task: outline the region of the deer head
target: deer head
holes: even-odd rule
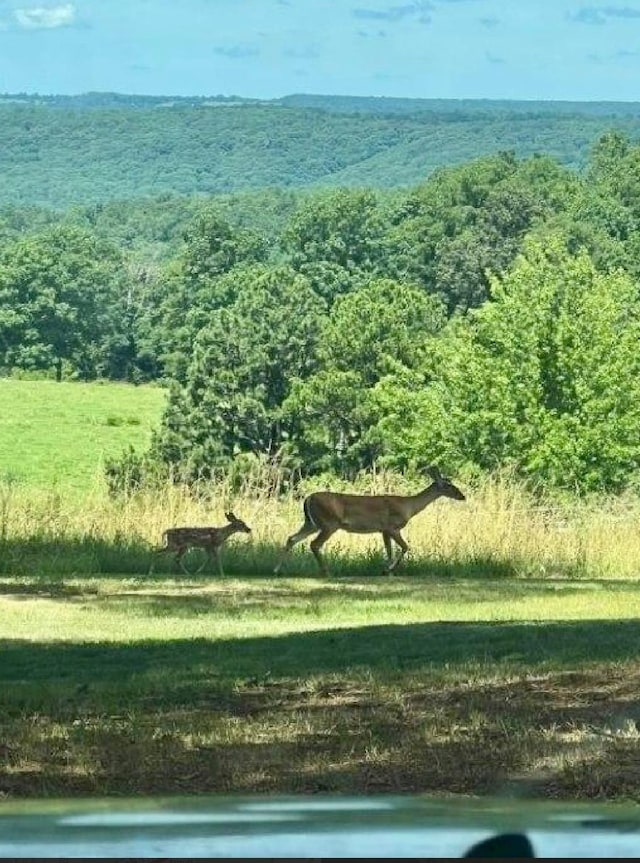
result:
[[[229,523],[230,523],[240,532],[251,533],[251,528],[242,520],[235,516],[233,512],[229,511],[224,513]]]
[[[463,501],[466,499],[464,494],[447,478],[442,476],[439,470],[436,466],[428,466],[426,471],[433,480],[434,484],[440,495],[451,498],[455,500]]]

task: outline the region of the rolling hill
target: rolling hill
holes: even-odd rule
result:
[[[58,208],[167,194],[206,195],[276,187],[293,189],[343,185],[387,188],[417,184],[439,166],[460,163],[496,150],[514,150],[519,157],[543,151],[576,170],[585,164],[592,144],[608,129],[617,128],[635,139],[640,136],[640,103],[536,103],[441,100],[355,99],[351,97],[291,96],[269,102],[218,97],[181,98],[86,94],[81,97],[33,97],[22,95],[0,97],[0,204]]]

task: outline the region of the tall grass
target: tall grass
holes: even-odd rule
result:
[[[37,490],[6,481],[0,483],[0,570],[35,570],[86,573],[113,572],[148,572],[150,551],[159,545],[163,530],[174,525],[220,525],[225,522],[224,511],[230,507],[254,529],[250,540],[234,538],[225,550],[226,570],[259,575],[270,570],[286,537],[302,524],[302,497],[314,488],[327,487],[322,480],[307,483],[299,492],[282,491],[279,480],[262,467],[248,477],[238,491],[229,479],[202,486],[195,495],[188,487],[168,484],[158,490],[112,499],[98,482],[84,494]],[[404,532],[411,550],[405,565],[408,572],[432,568],[444,574],[511,574],[525,576],[636,577],[640,558],[640,500],[632,495],[562,503],[540,500],[511,478],[499,477],[465,485],[466,503],[440,499],[412,520]],[[337,574],[381,569],[382,545],[379,535],[359,536],[338,532],[325,547]],[[362,477],[347,488],[364,493],[413,493],[420,487],[404,477],[384,472]],[[303,543],[294,553],[288,565],[290,573],[315,573],[315,562]],[[331,487],[337,490],[348,487],[334,481]]]

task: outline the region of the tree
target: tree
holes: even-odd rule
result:
[[[308,276],[315,290],[331,302],[335,296],[350,289],[352,281],[361,279],[363,273],[373,273],[381,260],[384,220],[375,193],[368,191],[337,190],[315,196],[304,202],[293,216],[283,234],[281,244],[285,255],[293,267]]]
[[[266,259],[267,251],[265,242],[253,231],[233,227],[220,217],[215,207],[208,207],[196,217],[185,236],[185,245],[180,255],[161,270],[153,285],[153,296],[141,326],[145,334],[145,343],[169,375],[183,381],[196,337],[214,310],[232,301],[236,276],[226,279],[227,274]]]
[[[154,453],[161,462],[175,466],[190,480],[206,475],[241,452],[274,457],[288,440],[289,428],[281,408],[295,379],[308,377],[316,368],[317,345],[325,306],[303,277],[287,267],[268,269],[256,265],[253,271],[245,270],[240,276],[245,289],[238,291],[231,305],[213,311],[207,324],[198,334],[183,386],[174,385],[160,433],[153,444]]]
[[[581,490],[620,489],[639,471],[640,447],[637,430],[640,419],[640,356],[636,350],[640,333],[640,307],[635,285],[625,273],[599,273],[586,252],[570,255],[563,237],[530,240],[511,271],[505,277],[491,279],[491,300],[467,318],[453,320],[439,340],[433,342],[419,374],[407,370],[382,380],[375,393],[382,417],[379,428],[389,462],[399,465],[434,460],[452,467],[467,464],[486,471],[508,463],[515,466],[522,475],[548,486]]]
[[[588,250],[596,265],[605,272],[621,267],[638,279],[640,275],[640,264],[637,252],[640,242],[640,234],[637,227],[640,216],[640,183],[638,179],[640,166],[640,147],[632,147],[626,137],[617,132],[610,132],[602,137],[595,146],[585,178],[579,183],[565,213],[554,222],[568,235],[573,251],[583,246]]]
[[[183,271],[188,283],[195,286],[207,280],[228,272],[240,263],[264,261],[267,255],[266,244],[260,236],[249,229],[232,227],[230,223],[222,218],[215,205],[206,208],[194,218],[185,235],[185,249],[181,258]]]
[[[568,206],[575,184],[571,175],[551,159],[538,157],[518,162],[512,153],[506,152],[454,168],[439,171],[392,210],[391,227],[384,238],[385,258],[388,273],[399,279],[420,284],[431,293],[438,293],[444,300],[450,313],[477,307],[487,299],[491,273],[501,273],[506,270],[521,247],[524,236],[534,226]]]
[[[63,365],[66,361],[85,378],[92,377],[108,349],[104,344],[117,330],[117,289],[121,268],[121,260],[116,250],[82,230],[68,226],[53,228],[43,233],[15,241],[0,252],[0,358],[3,365],[46,370],[54,367],[57,380],[62,379]]]
[[[319,370],[309,378],[295,384],[285,404],[285,411],[292,421],[294,442],[307,470],[336,470],[342,473],[355,471],[373,464],[379,452],[375,429],[375,421],[369,391],[394,363],[419,364],[426,341],[445,324],[444,307],[438,298],[427,295],[419,288],[385,279],[372,281],[355,291],[337,299],[323,328],[318,352]]]

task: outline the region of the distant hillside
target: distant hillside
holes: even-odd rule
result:
[[[195,95],[191,96],[128,94],[109,92],[89,92],[75,95],[55,94],[0,94],[0,104],[44,105],[50,107],[87,109],[213,106],[222,105],[256,105],[319,109],[333,113],[400,114],[426,113],[451,115],[524,114],[532,116],[549,113],[609,117],[640,116],[640,102],[519,100],[408,98],[398,97],[373,97],[315,94],[292,94],[277,99],[265,100],[229,95]]]
[[[291,107],[319,109],[336,113],[405,114],[426,113],[477,117],[479,115],[511,115],[516,114],[533,116],[553,114],[617,117],[640,117],[640,102],[618,102],[598,101],[586,102],[530,100],[454,99],[422,99],[416,98],[344,96],[309,94],[293,94],[276,101],[280,104]]]
[[[222,95],[208,96],[156,96],[141,94],[124,94],[112,92],[89,92],[75,95],[57,94],[0,94],[0,104],[42,105],[57,108],[95,109],[114,108],[151,108],[156,107],[212,105],[225,104],[261,104],[261,100]]]
[[[278,187],[353,186],[364,185],[381,188],[417,184],[439,166],[459,163],[496,150],[514,150],[519,157],[545,151],[574,169],[583,166],[594,141],[609,128],[618,128],[635,139],[640,136],[640,103],[540,103],[439,100],[359,99],[350,97],[290,96],[269,102],[222,97],[180,98],[94,94],[72,97],[14,95],[0,96],[0,204],[38,205],[57,208],[166,194],[195,195]]]

